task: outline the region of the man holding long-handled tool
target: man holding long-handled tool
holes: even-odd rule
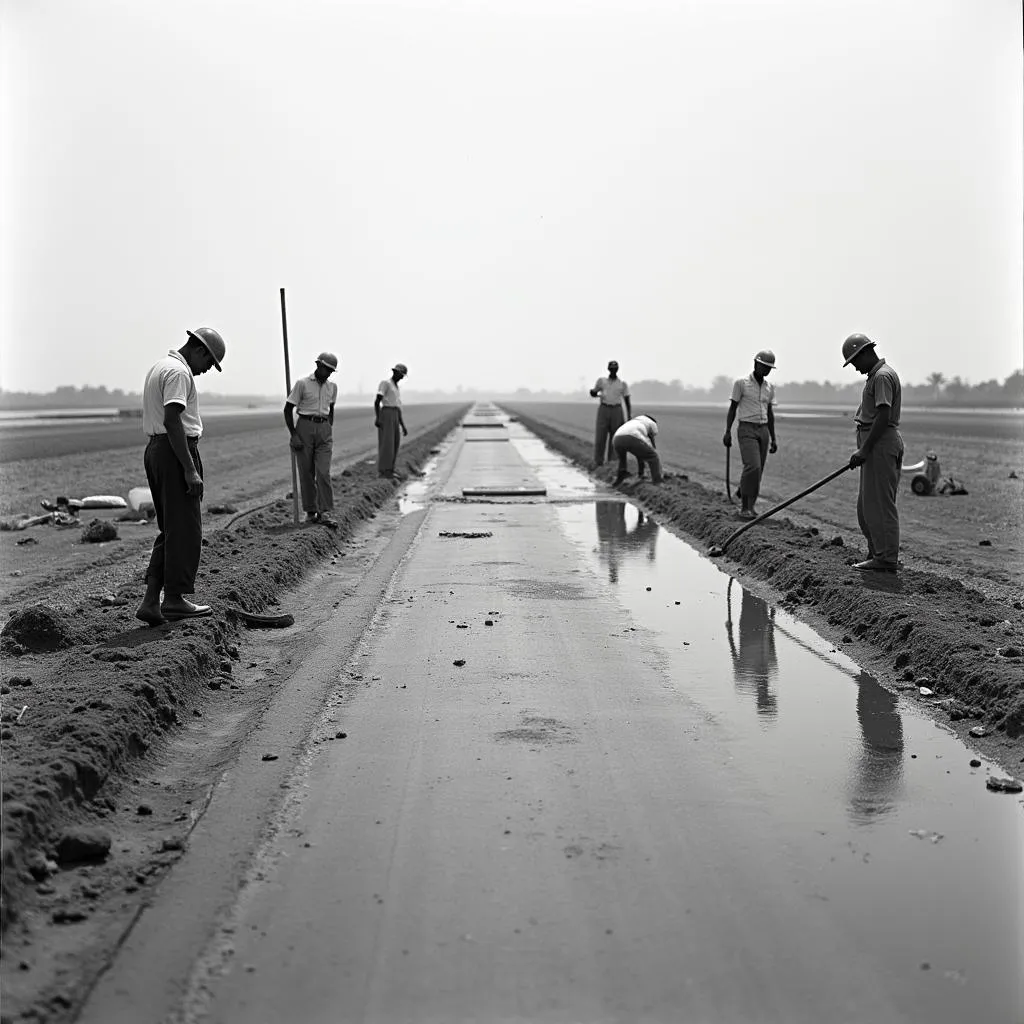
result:
[[[895,572],[898,568],[900,529],[897,498],[905,444],[898,429],[901,411],[901,383],[897,372],[877,355],[874,342],[862,334],[852,334],[843,343],[844,366],[851,365],[867,377],[859,406],[855,415],[857,450],[850,456],[849,467],[861,469],[857,509],[858,523],[868,543],[868,558],[854,566],[859,571]]]
[[[753,371],[749,376],[735,380],[733,388],[723,442],[727,450],[727,489],[730,485],[728,479],[729,450],[732,444],[731,432],[734,421],[739,418],[737,434],[743,465],[739,488],[742,505],[738,515],[744,519],[756,519],[755,507],[767,454],[777,452],[774,416],[775,388],[766,378],[775,365],[775,356],[771,350],[761,350],[755,357]]]
[[[337,397],[337,385],[328,379],[338,366],[338,357],[329,351],[318,355],[313,374],[299,379],[291,390],[284,407],[284,418],[290,433],[290,447],[296,453],[301,496],[307,522],[332,526],[333,492],[330,474],[333,445],[332,433],[335,401]],[[293,420],[293,413],[298,415],[298,423]]]

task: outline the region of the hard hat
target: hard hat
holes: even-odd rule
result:
[[[317,357],[316,362],[325,366],[333,372],[338,369],[338,360],[337,356],[329,352],[323,352]]]
[[[610,360],[608,364],[607,364],[609,369],[612,367],[618,368],[619,364],[617,360]]]
[[[865,349],[876,344],[863,334],[857,333],[849,336],[844,342],[841,350],[845,360],[843,366],[849,365],[856,355]]]
[[[773,368],[775,367],[775,354],[770,350],[760,350],[755,357],[755,362],[759,363],[765,366]]]
[[[398,372],[404,375],[408,375],[408,370],[406,365],[402,363],[397,363],[392,367],[393,372]]]
[[[226,350],[225,342],[216,330],[206,327],[201,327],[194,331],[188,330],[187,335],[201,344],[210,354],[218,371],[222,372],[221,362],[224,358]]]

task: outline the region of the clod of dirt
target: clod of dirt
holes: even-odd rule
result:
[[[830,545],[840,547],[845,545],[844,538],[840,535],[834,535],[830,541]]]
[[[27,687],[32,685],[32,678],[28,676],[12,676],[7,681],[8,685],[12,687]]]
[[[149,816],[153,814],[153,808],[146,804],[140,804],[137,808],[136,813],[141,816]]]
[[[238,510],[234,505],[227,503],[221,504],[212,504],[207,506],[207,512],[213,515],[232,514],[237,512]]]
[[[278,755],[269,753],[264,753],[261,758],[261,761],[266,762],[274,761],[278,759]]]
[[[106,595],[101,598],[100,603],[102,607],[115,607],[127,605],[129,602],[127,598],[113,595]]]
[[[931,697],[934,695],[934,691],[927,687],[922,686],[918,688],[919,695],[922,697]]]
[[[28,650],[38,653],[51,652],[68,648],[74,644],[75,639],[64,615],[47,605],[36,604],[14,613],[0,632],[0,636],[11,638]]]
[[[981,767],[982,763],[978,758],[972,758],[969,763],[970,767],[975,768]]]
[[[58,863],[47,858],[41,851],[35,850],[26,859],[26,868],[33,879],[38,882],[44,881],[59,870]]]
[[[438,535],[444,538],[453,538],[476,539],[488,538],[494,535],[489,531],[440,531]]]
[[[979,546],[992,546],[992,541],[987,539],[979,540]]]
[[[997,653],[1004,658],[1019,658],[1024,656],[1024,651],[1019,647],[1013,645],[1009,645],[999,649]]]
[[[343,731],[339,731],[335,733],[335,739],[343,739],[347,738],[347,733]]]
[[[491,619],[487,619],[483,622],[485,626],[493,626],[495,622]]]
[[[463,667],[466,663],[465,659],[455,659],[452,664],[457,667]]]
[[[1015,471],[1011,471],[1008,476],[1009,479],[1019,479],[1018,475]]]
[[[106,542],[118,539],[117,527],[111,522],[96,518],[83,528],[81,538],[83,542],[96,543]]]
[[[112,839],[110,833],[104,829],[95,827],[71,827],[64,831],[57,843],[57,858],[61,865],[105,859],[110,851]]]
[[[73,908],[59,908],[54,910],[51,916],[52,923],[61,924],[77,923],[87,919],[87,915],[84,911]]]
[[[986,779],[986,788],[992,791],[1011,793],[1019,793],[1024,791],[1024,785],[1019,780],[1010,778],[991,776]]]
[[[974,726],[969,731],[971,736],[978,738],[981,738],[990,735],[990,730],[983,726]]]
[[[16,542],[17,546],[27,546],[36,545],[40,542],[36,538],[31,536],[20,539]]]

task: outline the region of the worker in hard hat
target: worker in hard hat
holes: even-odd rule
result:
[[[844,366],[851,365],[867,378],[855,417],[857,450],[850,457],[850,467],[861,469],[857,509],[859,525],[868,542],[868,559],[855,564],[856,570],[895,572],[898,567],[900,531],[897,497],[905,445],[898,429],[901,412],[901,383],[897,372],[877,355],[875,343],[862,334],[852,334],[843,343]]]
[[[338,356],[330,352],[322,352],[316,359],[313,373],[296,381],[284,405],[284,418],[290,434],[290,446],[296,454],[301,499],[306,522],[333,525],[333,490],[330,473],[333,450],[333,419],[338,390],[337,384],[329,379],[339,366]]]
[[[618,376],[619,366],[617,360],[611,360],[607,365],[608,375],[599,377],[589,393],[591,397],[599,399],[595,427],[594,466],[601,466],[607,458],[612,458],[612,437],[628,418],[632,418],[630,390],[628,384]]]
[[[759,494],[762,475],[768,454],[777,452],[774,415],[775,387],[766,379],[775,366],[775,354],[770,350],[762,350],[755,355],[752,373],[734,382],[723,440],[725,447],[732,447],[732,424],[738,419],[737,435],[743,466],[739,487],[741,501],[740,518],[751,519],[756,517],[755,505]]]
[[[211,616],[211,606],[192,603],[185,595],[193,594],[202,550],[202,522],[201,503],[204,491],[203,468],[198,445],[204,429],[199,412],[195,378],[215,367],[219,372],[227,349],[221,335],[212,328],[202,327],[186,333],[186,342],[180,349],[172,350],[149,369],[144,382],[142,427],[149,437],[143,461],[159,528],[146,572],[146,592],[135,616],[152,627],[171,620]]]
[[[402,363],[397,363],[392,367],[392,376],[381,381],[378,387],[374,402],[375,425],[378,431],[378,454],[377,467],[379,476],[395,480],[401,479],[396,470],[396,460],[401,441],[401,436],[407,436],[408,432],[404,422],[400,389],[400,383],[408,373],[408,367]]]

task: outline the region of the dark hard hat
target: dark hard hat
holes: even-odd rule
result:
[[[201,327],[194,331],[187,331],[188,337],[200,343],[210,354],[218,371],[222,372],[221,363],[225,356],[226,346],[220,334],[214,329],[206,327]]]
[[[323,352],[317,357],[316,362],[328,368],[333,372],[338,369],[338,358],[335,354],[328,352]]]
[[[862,334],[857,333],[849,336],[844,342],[842,347],[842,351],[845,361],[843,366],[849,365],[850,363],[860,352],[869,347],[873,347],[875,343]]]

